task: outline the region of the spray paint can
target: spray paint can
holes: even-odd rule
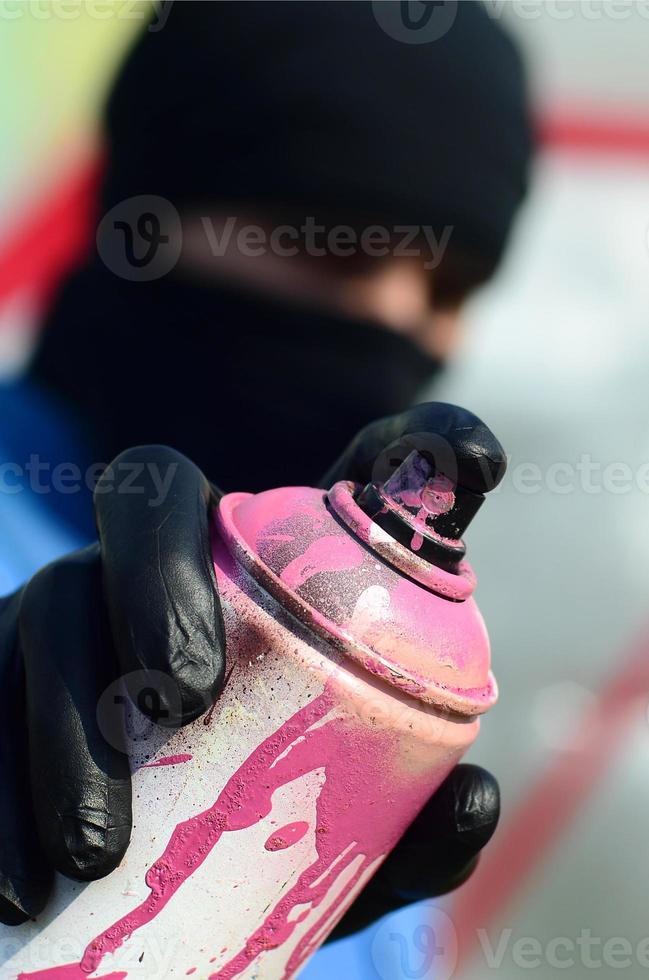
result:
[[[130,848],[119,868],[104,880],[84,885],[58,878],[54,897],[39,921],[1,930],[3,959],[0,976],[12,980],[67,980],[181,977],[274,980],[293,977],[324,939],[424,805],[477,736],[480,716],[497,698],[485,626],[472,596],[476,580],[465,558],[461,535],[489,490],[505,472],[501,448],[489,431],[479,423],[443,451],[412,448],[383,481],[378,477],[364,487],[338,481],[328,493],[313,488],[282,488],[259,494],[232,493],[221,498],[213,525],[213,560],[224,614],[230,672],[224,692],[208,715],[172,735],[167,728],[133,740],[134,831]]]

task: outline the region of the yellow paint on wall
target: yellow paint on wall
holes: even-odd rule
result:
[[[99,111],[119,61],[138,31],[145,29],[153,8],[160,15],[159,5],[142,0],[0,0],[0,112],[3,122],[0,138],[0,194],[4,199],[9,187],[22,186],[28,180],[46,178],[52,164],[58,166],[68,156],[73,156],[94,137]]]

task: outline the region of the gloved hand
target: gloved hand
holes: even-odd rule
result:
[[[209,513],[219,494],[192,462],[167,447],[149,446],[125,451],[109,466],[96,487],[94,502],[99,542],[42,568],[21,591],[0,601],[0,769],[3,784],[0,796],[0,921],[15,925],[39,914],[47,902],[55,869],[75,879],[91,880],[105,876],[119,864],[128,846],[131,828],[131,792],[128,756],[114,736],[107,743],[98,724],[97,705],[102,694],[119,676],[140,670],[164,673],[173,682],[158,689],[155,699],[138,698],[138,707],[160,724],[179,727],[195,719],[212,704],[224,683],[226,650],[209,540]],[[498,786],[492,776],[475,766],[461,765],[450,775],[343,918],[334,935],[341,936],[406,903],[444,893],[464,881],[476,865],[478,854],[495,830],[499,814]],[[431,404],[373,424],[359,434],[322,483],[328,486],[340,477],[366,482],[376,457],[412,434],[435,430],[436,406]],[[150,507],[160,496],[160,481],[172,473],[165,499]]]

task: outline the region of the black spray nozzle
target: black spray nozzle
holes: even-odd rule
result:
[[[450,571],[456,571],[465,551],[462,536],[484,500],[484,494],[497,485],[505,474],[506,460],[503,448],[488,428],[473,414],[451,405],[440,404],[437,431],[410,435],[404,444],[408,454],[384,481],[370,481],[359,495],[357,502],[367,514],[397,540],[422,557]]]

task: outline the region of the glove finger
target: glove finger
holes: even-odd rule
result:
[[[414,449],[427,453],[449,477],[461,472],[463,484],[470,488],[474,485],[477,492],[483,493],[499,483],[506,469],[506,459],[503,448],[484,424],[471,413],[454,405],[438,402],[429,402],[417,405],[401,414],[377,420],[360,431],[322,479],[320,485],[327,490],[338,480],[348,480],[364,485],[373,480],[385,481]]]
[[[404,905],[444,894],[464,884],[475,868],[480,852],[496,831],[500,813],[499,785],[491,774],[477,766],[465,764],[456,767],[410,826],[396,847],[338,925],[331,938],[339,938],[365,927],[381,916]]]
[[[139,706],[159,724],[174,726],[192,721],[211,705],[222,687],[225,669],[225,642],[221,612],[210,548],[209,511],[214,492],[204,475],[189,459],[164,446],[146,446],[127,450],[116,458],[101,477],[95,492],[95,515],[101,543],[105,598],[116,650],[123,673],[144,672],[156,697],[138,699]]]
[[[405,901],[415,901],[444,894],[458,887],[468,878],[476,866],[479,853],[492,837],[496,829],[500,814],[500,799],[498,783],[492,775],[478,766],[465,764],[455,768],[409,828],[383,867],[386,885]]]
[[[44,907],[52,887],[53,873],[40,846],[33,812],[29,780],[27,727],[24,706],[24,679],[22,663],[18,648],[18,615],[21,593],[17,593],[0,601],[0,719],[0,771],[2,775],[2,791],[0,795],[0,922],[9,925],[18,925],[38,915]]]
[[[118,865],[129,844],[131,825],[131,795],[129,761],[124,749],[122,725],[114,725],[105,738],[98,721],[98,703],[103,693],[113,685],[117,670],[102,598],[101,566],[98,546],[94,545],[43,568],[25,587],[20,614],[20,641],[25,663],[26,693],[32,797],[40,841],[49,861],[64,874],[83,881],[103,877]]]

